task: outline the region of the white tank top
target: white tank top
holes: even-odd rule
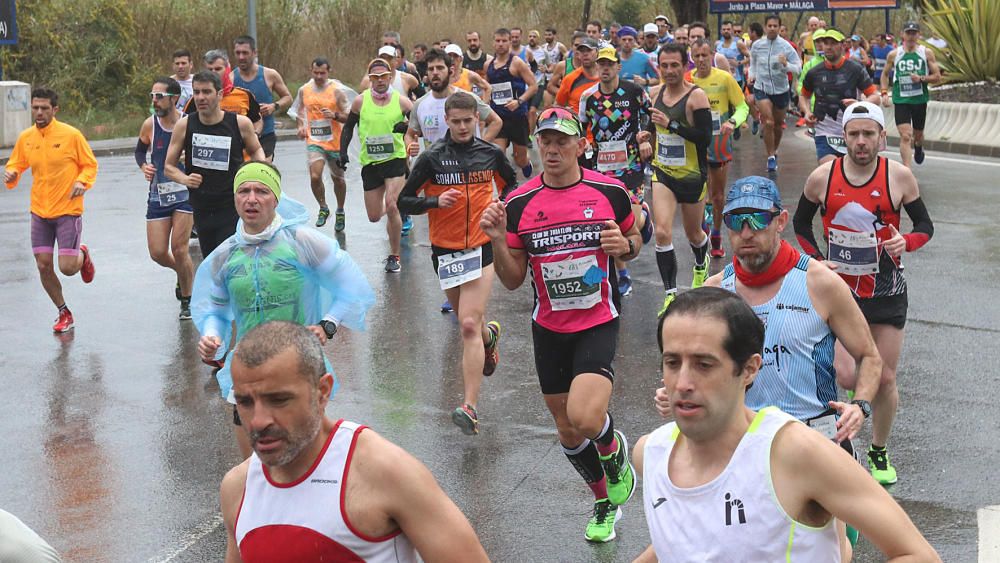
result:
[[[256,454],[251,455],[244,496],[236,519],[235,536],[243,562],[362,561],[373,563],[415,562],[420,560],[412,544],[400,531],[378,538],[366,536],[355,530],[344,514],[341,492],[348,478],[347,463],[353,452],[357,437],[366,427],[342,420],[337,422],[314,467],[295,482],[287,484],[274,484]]]
[[[770,472],[770,448],[774,436],[781,427],[796,420],[773,406],[758,412],[723,472],[709,483],[693,488],[677,488],[668,476],[668,464],[673,447],[680,433],[676,423],[666,424],[648,436],[643,452],[643,504],[649,531],[659,562],[703,562],[708,561],[751,562],[798,561],[815,563],[840,561],[839,538],[832,519],[823,528],[816,528],[797,522],[787,515],[775,497]]]
[[[405,90],[403,82],[402,75],[404,71],[397,69],[396,68],[394,77],[392,82],[390,85],[390,89],[394,90],[400,94],[404,98],[408,97],[408,94]]]

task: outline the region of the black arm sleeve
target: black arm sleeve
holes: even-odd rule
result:
[[[694,127],[683,126],[679,122],[675,132],[685,139],[695,144],[700,151],[706,150],[712,139],[712,121],[711,110],[708,108],[693,110],[694,122]]]
[[[343,126],[340,141],[340,162],[344,165],[346,165],[348,161],[348,148],[351,140],[354,134],[354,129],[359,121],[359,114],[354,112],[350,112],[346,121]]]
[[[140,139],[138,139],[136,145],[134,154],[135,160],[138,166],[141,167],[146,164],[147,164],[147,160],[146,156],[149,146]]]
[[[800,198],[796,211],[793,218],[793,227],[800,247],[810,256],[818,260],[824,260],[825,258],[818,248],[818,244],[813,231],[813,220],[819,208],[819,204],[811,201],[803,194]]]
[[[439,208],[438,197],[422,197],[417,195],[431,176],[431,172],[429,164],[431,156],[427,153],[423,153],[415,162],[397,199],[397,205],[400,212],[413,215],[425,214],[429,209]]]
[[[907,243],[906,250],[910,252],[914,251],[921,247],[928,242],[933,235],[934,231],[934,227],[925,205],[920,197],[903,206],[907,213],[913,223],[913,229],[910,233],[903,235]]]

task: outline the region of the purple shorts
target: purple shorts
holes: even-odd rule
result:
[[[31,213],[31,241],[33,254],[54,254],[54,247],[58,240],[59,255],[79,256],[80,252],[80,246],[82,230],[82,216],[66,215],[50,219],[46,219]]]

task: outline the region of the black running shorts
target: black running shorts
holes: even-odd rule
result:
[[[549,330],[533,322],[532,331],[535,363],[542,394],[559,394],[569,392],[572,381],[577,375],[584,373],[594,373],[605,377],[614,383],[612,363],[615,354],[620,321],[616,319],[580,332],[572,333],[560,333]]]

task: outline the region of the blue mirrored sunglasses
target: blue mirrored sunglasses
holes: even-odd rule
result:
[[[727,213],[723,215],[724,222],[729,229],[737,232],[742,231],[744,224],[749,224],[750,228],[755,231],[762,230],[768,227],[775,217],[779,215],[781,211],[758,211],[746,213]]]

